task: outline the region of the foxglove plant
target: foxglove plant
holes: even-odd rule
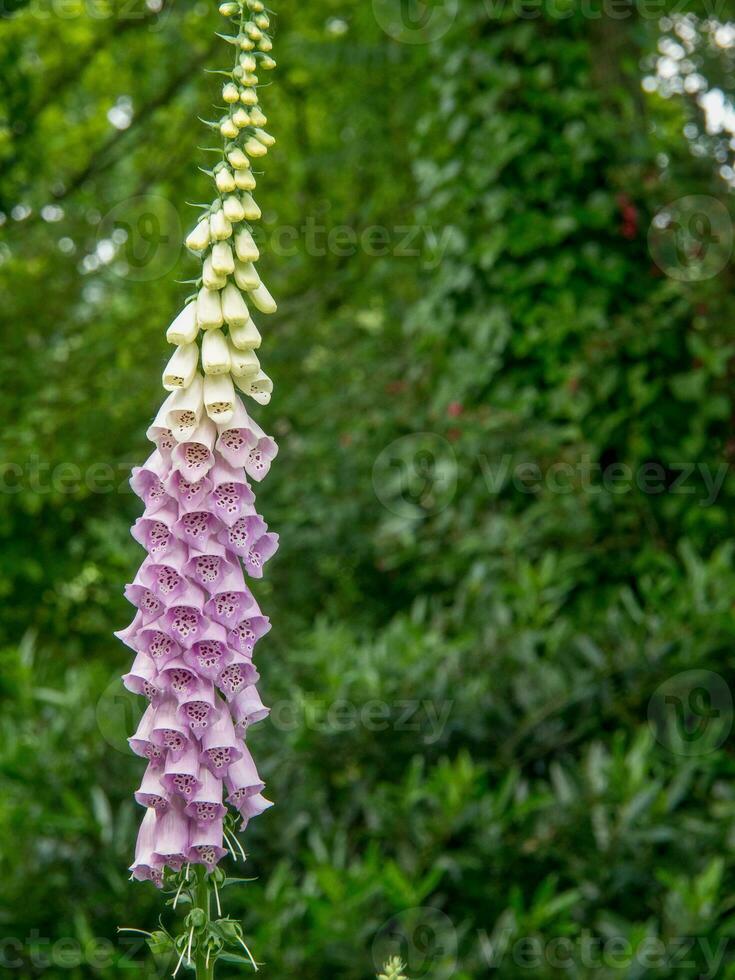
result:
[[[254,964],[238,923],[221,917],[219,889],[230,882],[218,865],[227,852],[246,858],[236,834],[272,804],[263,796],[264,785],[246,743],[248,728],[268,715],[257,690],[259,675],[253,661],[255,644],[271,628],[247,582],[263,576],[263,567],[279,543],[256,510],[251,482],[264,479],[278,448],[249,415],[241,395],[263,406],[270,401],[273,385],[256,356],[262,339],[249,311],[273,314],[277,305],[255,269],[259,254],[252,227],[262,214],[251,193],[256,187],[254,165],[273,145],[259,97],[260,72],[274,69],[268,17],[261,0],[228,0],[218,9],[232,23],[232,33],[218,35],[235,48],[234,66],[224,72],[222,117],[205,124],[222,137],[222,146],[206,148],[220,157],[210,172],[216,190],[185,243],[202,264],[192,294],[166,331],[175,349],[163,372],[163,388],[169,393],[146,434],[156,447],[144,465],[133,470],[131,485],[146,508],[131,530],[147,554],[126,595],[137,611],[130,626],[116,635],[136,654],[123,684],[149,702],[129,746],[148,763],[135,799],[144,809],[131,876],[175,893],[171,904],[190,906],[183,933],[175,937],[166,931],[145,934],[153,951],[177,955],[176,969],[191,968],[198,978],[212,978],[216,959]],[[210,887],[214,892],[220,918],[212,919]]]

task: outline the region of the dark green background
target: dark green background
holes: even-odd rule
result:
[[[253,883],[226,896],[268,978],[370,978],[391,934],[417,977],[735,977],[735,801],[731,687],[735,657],[733,542],[735,318],[731,266],[730,133],[707,134],[696,92],[650,91],[658,56],[686,38],[678,75],[731,94],[735,87],[735,47],[718,44],[703,3],[527,4],[469,0],[432,6],[422,35],[398,0],[285,0],[278,10],[275,81],[262,96],[277,143],[258,188],[264,216],[262,271],[281,308],[263,329],[263,361],[277,392],[258,420],[278,437],[282,451],[258,498],[282,545],[257,593],[275,628],[258,650],[264,698],[279,709],[251,737],[276,806],[245,835]],[[131,798],[143,767],[124,747],[138,708],[115,682],[130,654],[111,634],[132,617],[121,591],[143,556],[127,531],[141,509],[124,481],[149,450],[143,433],[159,403],[166,330],[195,267],[178,246],[208,188],[202,126],[219,82],[201,71],[230,63],[214,5],[178,1],[157,12],[141,5],[42,0],[8,6],[0,25],[0,276],[2,290],[0,565],[0,929],[15,977],[148,977],[116,944],[95,968],[89,940],[114,940],[117,924],[154,928],[161,902],[153,887],[126,882],[139,812]],[[650,13],[691,9],[688,26]],[[660,234],[648,243],[653,217],[666,207]],[[494,936],[502,955],[491,969],[486,957]],[[709,5],[726,22],[735,4]]]

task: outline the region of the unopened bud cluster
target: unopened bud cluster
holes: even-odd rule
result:
[[[233,33],[219,35],[236,49],[234,68],[218,73],[225,78],[222,88],[222,117],[204,123],[222,137],[221,158],[209,172],[214,184],[215,195],[186,239],[186,246],[203,260],[196,293],[168,329],[168,340],[177,348],[164,372],[163,383],[166,390],[187,389],[199,369],[203,378],[203,403],[207,414],[214,423],[227,422],[233,417],[236,387],[260,404],[268,404],[273,387],[255,352],[260,348],[261,336],[250,311],[254,310],[266,315],[276,312],[276,303],[255,267],[260,256],[253,234],[253,226],[262,216],[252,192],[256,190],[255,168],[276,141],[265,128],[268,120],[260,105],[258,90],[262,73],[275,68],[269,34],[270,20],[260,0],[249,0],[243,3],[229,1],[220,5],[220,12],[232,21]]]

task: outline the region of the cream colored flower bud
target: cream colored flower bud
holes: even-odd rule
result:
[[[202,251],[209,245],[210,239],[210,235],[209,222],[208,218],[204,218],[199,221],[194,229],[189,234],[186,240],[186,246],[193,251]]]
[[[267,125],[267,118],[258,106],[255,106],[250,113],[252,125],[261,127]]]
[[[227,323],[231,326],[244,326],[250,317],[246,304],[237,286],[230,282],[222,292],[222,313]]]
[[[238,259],[244,262],[253,262],[259,260],[260,254],[251,232],[246,228],[240,228],[235,236],[235,249]]]
[[[261,284],[261,280],[255,266],[250,262],[242,262],[238,261],[235,265],[234,274],[235,281],[238,287],[246,291],[254,290]]]
[[[260,128],[255,128],[255,137],[263,144],[267,147],[272,147],[276,142],[275,137]]]
[[[231,195],[226,197],[223,203],[223,212],[230,222],[237,222],[242,220],[246,215],[245,208],[237,196]]]
[[[232,172],[226,168],[222,168],[215,174],[215,182],[218,190],[222,193],[229,193],[236,189],[236,184]]]
[[[243,104],[247,106],[255,106],[258,102],[257,92],[251,88],[244,88],[240,93],[240,99]]]
[[[185,345],[193,342],[198,334],[198,327],[196,319],[196,302],[189,302],[168,327],[166,336],[169,343],[176,345]]]
[[[259,50],[263,52],[269,52],[273,49],[273,44],[270,38],[264,36],[260,41],[258,45]]]
[[[237,2],[225,2],[219,5],[219,12],[222,16],[231,17],[239,13],[240,7]]]
[[[259,286],[248,294],[257,309],[266,314],[271,314],[276,312],[277,308],[276,302],[262,281]]]
[[[230,351],[231,370],[234,378],[239,380],[254,379],[257,375],[260,369],[260,364],[258,359],[252,349],[240,350],[231,344]]]
[[[265,10],[262,0],[247,0],[247,7],[255,13],[259,13]]]
[[[224,210],[220,210],[210,216],[209,226],[210,230],[210,236],[213,241],[225,240],[231,237],[232,233],[232,225],[227,215]]]
[[[246,192],[241,195],[240,199],[244,214],[244,218],[250,221],[258,220],[261,217],[262,211],[249,193]]]
[[[254,22],[259,29],[263,30],[267,30],[270,25],[270,21],[266,13],[262,13],[254,18]]]
[[[249,72],[245,72],[242,76],[240,80],[242,85],[250,87],[256,87],[259,81],[257,75]]]
[[[248,322],[241,326],[230,326],[230,338],[234,346],[240,350],[257,349],[261,346],[262,338],[253,320],[249,317]]]
[[[244,52],[249,52],[255,49],[255,43],[248,37],[243,35],[239,42],[240,49]]]
[[[269,150],[258,139],[251,137],[244,143],[244,150],[250,157],[257,158],[265,156]]]
[[[214,376],[205,376],[203,387],[203,396],[205,409],[210,419],[217,424],[226,424],[231,421],[234,414],[237,398],[231,378],[228,373]]]
[[[259,67],[265,70],[272,70],[276,68],[277,64],[275,60],[268,55],[260,60],[260,65]]]
[[[236,147],[227,152],[227,158],[229,162],[235,170],[249,169],[251,165],[249,159],[240,147]]]
[[[263,40],[263,32],[254,22],[250,21],[244,25],[244,30],[249,39],[256,42]]]
[[[200,327],[205,330],[215,329],[222,326],[223,322],[223,313],[220,293],[203,287],[199,292],[196,303],[197,307],[197,321]]]
[[[251,125],[251,120],[250,116],[244,107],[241,106],[233,112],[233,121],[240,130]]]
[[[212,268],[218,276],[225,277],[234,273],[235,267],[232,249],[230,243],[226,241],[216,243],[213,247],[211,254],[211,258]]]
[[[255,56],[246,53],[239,56],[239,63],[245,72],[255,72],[257,68],[257,62]]]
[[[230,82],[223,86],[222,93],[223,100],[228,104],[233,104],[239,102],[239,89],[234,83]]]
[[[186,388],[191,384],[195,376],[198,363],[199,351],[197,345],[193,343],[178,346],[169,361],[163,373],[162,379],[163,387],[168,391],[173,391],[178,388]]]
[[[202,366],[206,376],[224,374],[230,372],[230,356],[227,341],[221,329],[214,329],[205,333],[202,340]]]
[[[205,258],[202,268],[202,282],[205,287],[210,290],[218,290],[223,288],[226,284],[226,276],[216,272],[213,266],[212,255],[210,254]]]
[[[191,383],[187,388],[177,389],[172,398],[166,416],[166,423],[178,442],[188,441],[200,422],[203,411],[203,379],[197,371]]]
[[[239,133],[239,129],[231,117],[227,116],[221,122],[219,128],[222,136],[229,139],[233,139],[237,137]]]
[[[255,178],[250,170],[239,170],[235,172],[234,178],[237,189],[251,191],[257,186]]]

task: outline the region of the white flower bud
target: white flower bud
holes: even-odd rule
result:
[[[270,21],[266,13],[262,13],[254,18],[254,22],[259,29],[263,30],[267,30],[270,25]]]
[[[252,87],[256,87],[258,84],[258,75],[248,72],[243,74],[240,80],[242,85]]]
[[[188,441],[201,420],[203,409],[203,379],[197,371],[191,383],[187,388],[177,389],[170,402],[166,416],[166,423],[178,442]]]
[[[240,8],[239,4],[236,2],[229,2],[229,0],[219,5],[219,11],[222,16],[229,17],[235,16],[239,12]]]
[[[255,44],[252,40],[247,37],[243,35],[239,41],[239,45],[241,50],[245,52],[249,52],[255,49]]]
[[[240,94],[240,99],[243,104],[247,106],[254,106],[257,104],[258,100],[257,94],[255,90],[251,88],[244,88]]]
[[[258,45],[259,50],[263,52],[269,52],[273,49],[273,44],[269,37],[263,37],[260,41]]]
[[[233,283],[229,283],[222,292],[222,313],[227,323],[231,326],[244,326],[250,317],[246,304],[239,290]]]
[[[240,106],[233,113],[232,119],[238,129],[242,129],[251,125],[251,120],[250,116],[244,107]]]
[[[232,172],[226,168],[222,168],[215,174],[215,182],[218,190],[222,193],[229,193],[236,189],[236,184]]]
[[[229,221],[234,222],[240,221],[246,216],[246,212],[241,202],[237,196],[231,195],[224,199],[223,208],[223,212]]]
[[[204,218],[199,221],[194,229],[189,234],[186,240],[186,246],[193,251],[202,251],[209,245],[210,239],[209,221],[208,218]]]
[[[249,318],[246,324],[239,326],[230,326],[229,335],[233,345],[239,350],[258,349],[261,345],[262,338],[253,320]]]
[[[276,312],[277,308],[276,302],[262,281],[259,286],[248,294],[257,309],[266,314],[271,314]]]
[[[263,37],[263,31],[252,21],[245,24],[244,29],[248,37],[253,41],[260,41]]]
[[[234,260],[231,245],[226,241],[216,242],[212,249],[211,256],[211,263],[213,271],[219,276],[224,277],[232,274],[235,270]]]
[[[202,365],[206,376],[224,374],[230,372],[230,356],[227,342],[221,329],[215,329],[205,333],[202,340]]]
[[[189,302],[168,327],[166,336],[169,343],[176,345],[183,345],[188,344],[194,341],[198,333],[198,327],[196,319],[196,302]]]
[[[234,83],[230,82],[223,86],[222,94],[223,100],[228,104],[233,104],[239,102],[239,89]]]
[[[219,128],[222,136],[229,139],[233,139],[237,137],[239,133],[239,129],[232,119],[232,118],[228,116],[221,121]]]
[[[258,140],[251,136],[244,144],[244,151],[251,157],[258,158],[266,155],[268,151],[266,146],[265,146]]]
[[[178,388],[186,388],[191,384],[196,373],[198,363],[199,351],[197,345],[193,343],[177,346],[164,371],[162,379],[165,390],[172,391]]]
[[[248,229],[243,227],[238,230],[235,236],[235,250],[238,258],[243,262],[253,262],[258,260],[260,256],[259,251],[252,235]]]
[[[204,261],[202,269],[202,282],[205,287],[210,290],[218,290],[222,288],[226,285],[226,277],[214,270],[211,253]]]
[[[234,273],[235,281],[238,287],[246,291],[254,290],[261,284],[261,280],[255,267],[251,262],[244,263],[239,261],[235,264]]]
[[[214,376],[205,376],[203,387],[203,396],[205,409],[210,419],[217,424],[227,424],[233,417],[237,398],[231,378],[227,373]]]
[[[276,139],[271,135],[262,129],[257,127],[255,130],[255,136],[259,141],[267,147],[272,147],[276,143]]]
[[[255,106],[250,113],[251,120],[253,125],[261,127],[267,125],[267,118],[258,106]]]
[[[234,178],[237,189],[242,190],[253,190],[257,186],[255,178],[250,170],[240,170],[235,171]]]
[[[250,194],[246,192],[241,195],[240,199],[243,210],[243,217],[250,221],[258,220],[261,216],[261,210]]]
[[[249,169],[251,165],[249,160],[243,150],[238,147],[231,149],[227,154],[227,158],[230,163],[236,170]]]
[[[232,233],[232,225],[227,215],[224,210],[220,210],[210,216],[209,222],[210,236],[213,241],[225,240],[231,237]]]
[[[242,54],[239,58],[240,66],[247,72],[255,72],[257,68],[257,62],[255,57],[251,54]]]
[[[268,55],[260,60],[260,67],[265,70],[272,70],[276,68],[277,64],[275,60]]]
[[[230,346],[230,358],[232,375],[237,380],[247,380],[254,379],[257,375],[260,369],[260,363],[252,348],[245,350],[241,350],[233,345]]]
[[[222,326],[223,322],[223,313],[220,293],[203,287],[199,292],[196,303],[197,309],[197,320],[200,327],[205,330],[215,329]]]
[[[259,13],[265,10],[262,0],[247,0],[247,6],[251,11]]]

